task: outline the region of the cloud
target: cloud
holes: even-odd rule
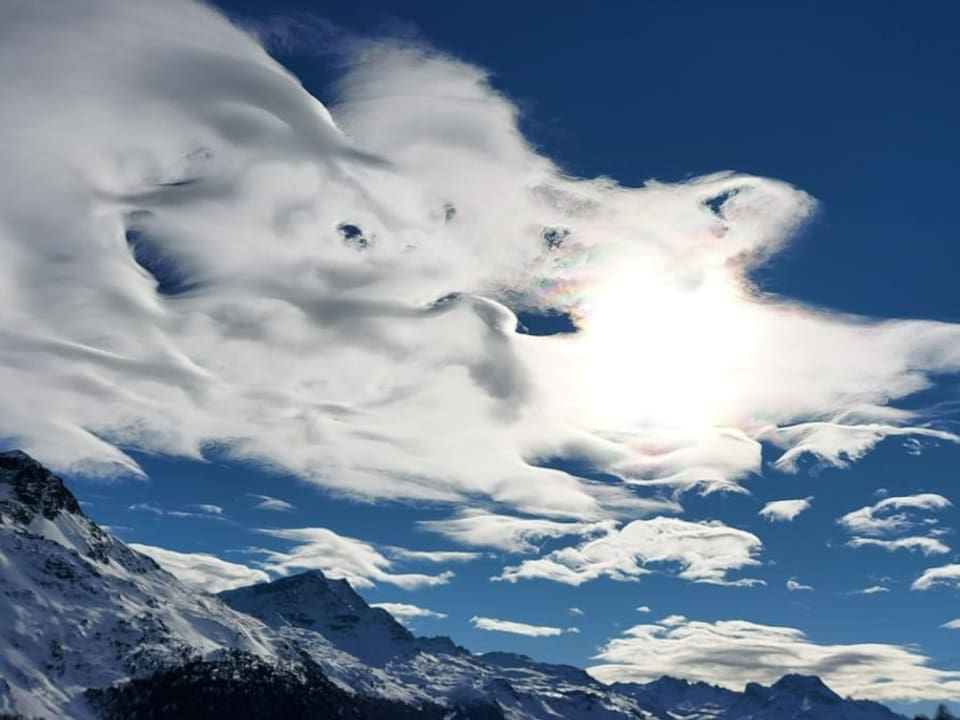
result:
[[[211,519],[223,521],[227,519],[223,516],[223,510],[220,506],[208,504],[193,504],[185,506],[194,509],[189,511],[183,510],[168,510],[149,503],[142,502],[129,505],[127,510],[147,512],[157,516],[165,516],[178,518]]]
[[[800,591],[813,591],[814,589],[812,586],[803,584],[798,581],[794,578],[791,578],[786,581],[786,586],[787,590],[791,592]]]
[[[960,564],[950,564],[942,566],[928,569],[921,574],[911,585],[911,590],[927,590],[935,586],[944,585],[960,587]]]
[[[186,506],[195,509],[203,513],[214,515],[223,515],[223,509],[221,506],[213,504],[191,504]]]
[[[754,534],[715,522],[691,522],[673,518],[658,517],[648,520],[636,520],[596,538],[587,540],[580,545],[561,548],[539,558],[526,560],[515,566],[506,567],[497,579],[515,582],[521,579],[546,579],[572,585],[578,585],[606,576],[616,580],[635,580],[651,571],[647,566],[664,564],[680,566],[679,577],[696,582],[732,585],[750,585],[762,583],[755,579],[729,579],[728,572],[761,564],[755,557],[763,545]]]
[[[537,542],[574,535],[587,536],[603,532],[614,526],[609,522],[586,522],[558,521],[541,518],[527,518],[496,514],[474,509],[467,509],[460,512],[456,517],[444,520],[417,522],[419,527],[428,531],[440,534],[460,544],[471,546],[492,548],[515,553],[532,553],[537,551]]]
[[[532,637],[544,637],[557,636],[571,632],[578,632],[577,628],[564,628],[548,626],[542,626],[479,616],[473,616],[471,622],[475,628],[482,630],[517,634]]]
[[[408,573],[393,573],[394,561],[367,542],[338,534],[326,528],[311,527],[307,528],[263,529],[257,531],[276,538],[292,541],[294,546],[286,552],[262,550],[265,559],[262,564],[265,569],[283,575],[296,571],[319,569],[327,576],[347,579],[354,587],[369,588],[380,582],[392,584],[407,590],[446,584],[453,578],[454,572],[446,571],[436,574]]]
[[[150,557],[185,584],[199,591],[214,593],[267,581],[270,579],[266,572],[240,564],[226,561],[208,553],[185,553],[154,546],[130,543],[131,548]]]
[[[784,521],[788,522],[792,521],[801,513],[810,508],[813,496],[802,499],[794,499],[774,501],[766,503],[758,514],[770,521]]]
[[[400,547],[389,546],[384,549],[391,557],[402,560],[421,561],[437,563],[462,562],[468,562],[481,557],[481,554],[476,552],[456,551],[415,551]]]
[[[636,625],[606,644],[596,657],[605,663],[589,668],[589,672],[603,682],[648,682],[667,674],[716,684],[740,690],[749,682],[772,683],[786,673],[817,675],[841,694],[878,700],[929,701],[933,699],[960,700],[960,673],[929,667],[927,658],[911,648],[883,643],[820,644],[809,639],[799,629],[764,625],[742,620],[707,622],[672,618],[670,622]]]
[[[852,594],[860,594],[867,595],[890,592],[890,590],[888,587],[880,585],[873,585],[853,592]]]
[[[960,619],[958,619],[946,623],[941,627],[948,629],[960,629]]]
[[[906,537],[893,540],[885,540],[874,538],[853,537],[847,544],[851,547],[855,548],[867,546],[874,546],[890,551],[902,549],[920,551],[925,555],[950,553],[950,548],[941,541],[931,537]]]
[[[257,494],[247,495],[260,501],[254,505],[254,509],[285,512],[293,512],[294,506],[290,503],[281,499],[270,496]]]
[[[901,400],[960,369],[960,328],[950,323],[845,317],[756,291],[750,275],[780,252],[815,210],[813,198],[784,182],[729,173],[629,188],[607,179],[576,179],[537,152],[518,130],[516,107],[491,87],[483,70],[410,43],[365,42],[338,49],[339,103],[327,109],[242,30],[203,3],[18,2],[5,17],[5,41],[0,48],[0,135],[18,139],[0,147],[0,386],[0,433],[56,469],[95,475],[143,473],[122,447],[199,459],[210,447],[233,459],[252,460],[340,493],[370,498],[489,503],[531,516],[592,521],[631,515],[663,490],[742,491],[740,479],[762,471],[761,443],[782,450],[776,466],[794,470],[803,457],[843,467],[889,436],[955,440],[933,408],[905,409]],[[538,338],[518,331],[516,311],[568,314],[578,332]],[[607,483],[542,466],[556,457],[575,457],[611,478]]]
[[[901,510],[926,511],[934,511],[951,507],[951,502],[939,494],[923,493],[909,496],[887,497],[874,504],[851,512],[839,518],[838,522],[853,534],[872,536],[877,536],[909,530],[919,524],[913,513],[895,512]]]
[[[585,612],[581,609],[577,607],[571,607],[568,611],[571,615],[576,616],[583,616]]]
[[[427,618],[444,619],[448,615],[411,604],[405,603],[382,602],[380,603],[372,603],[370,607],[376,607],[384,609],[396,618],[402,621],[419,618]]]
[[[646,613],[650,613],[651,609],[647,606],[645,605],[641,605],[643,606],[638,606],[636,609],[637,612]]]

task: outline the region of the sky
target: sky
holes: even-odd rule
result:
[[[954,281],[960,60],[953,34],[960,10],[943,3],[733,4],[637,3],[615,8],[536,2],[504,7],[424,2],[249,2],[144,4],[98,0],[86,4],[13,2],[2,9],[0,67],[7,99],[0,112],[0,437],[65,474],[90,516],[197,588],[220,590],[312,568],[345,578],[420,634],[444,634],[475,651],[501,649],[585,667],[602,680],[650,680],[667,673],[736,687],[793,672],[816,673],[838,691],[912,710],[942,700],[960,704],[957,384],[960,367],[960,294]]]

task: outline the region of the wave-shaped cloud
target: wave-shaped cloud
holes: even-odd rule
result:
[[[605,663],[591,668],[588,672],[604,682],[627,681],[647,682],[666,674],[704,681],[740,690],[749,682],[772,683],[786,673],[817,675],[842,694],[877,700],[960,700],[960,673],[931,668],[925,656],[908,647],[881,643],[821,644],[809,639],[799,629],[766,625],[739,620],[705,622],[672,616],[657,623],[636,625],[603,647],[596,657]]]
[[[608,179],[574,179],[532,148],[518,130],[515,106],[491,88],[482,70],[431,51],[392,42],[359,43],[349,50],[338,102],[328,110],[248,35],[205,5],[181,0],[150,4],[94,0],[7,4],[0,40],[0,135],[0,387],[0,435],[57,468],[96,474],[140,471],[123,447],[197,458],[211,449],[274,466],[338,492],[367,497],[498,503],[528,514],[594,520],[649,510],[660,494],[689,489],[737,491],[740,478],[761,470],[761,442],[783,449],[777,466],[790,470],[803,455],[842,466],[892,434],[956,440],[931,413],[895,405],[960,368],[960,329],[954,324],[841,316],[765,295],[751,284],[750,272],[776,255],[816,208],[811,197],[783,182],[728,173],[631,189]],[[566,314],[575,322],[575,333],[536,337],[518,332],[517,311]],[[544,466],[557,457],[582,458],[611,479],[603,483]]]

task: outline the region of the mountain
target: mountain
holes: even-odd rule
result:
[[[345,580],[329,579],[317,570],[213,596],[190,590],[148,558],[136,552],[89,520],[63,482],[23,452],[0,453],[0,702],[0,717],[84,718],[111,720],[178,718],[229,719],[291,717],[336,718],[347,720],[694,720],[894,720],[899,717],[879,704],[840,698],[817,678],[788,675],[770,687],[751,684],[742,692],[666,677],[651,683],[604,685],[579,668],[537,662],[527,657],[508,653],[473,654],[444,637],[417,638],[383,609],[371,608]]]

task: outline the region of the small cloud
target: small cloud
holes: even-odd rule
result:
[[[444,619],[448,615],[411,604],[405,603],[384,602],[380,603],[374,603],[370,606],[383,609],[402,622],[416,618],[427,618]]]
[[[874,585],[858,590],[854,591],[850,594],[869,595],[890,592],[890,590],[888,587],[881,585]]]
[[[814,589],[812,586],[803,584],[799,582],[794,578],[791,578],[786,581],[786,587],[790,592],[803,591],[813,591]]]
[[[577,607],[573,607],[569,608],[569,613],[574,616],[583,616],[584,614],[583,610]]]
[[[789,499],[769,502],[759,511],[759,515],[772,522],[788,522],[792,521],[800,514],[810,508],[813,496],[802,499]]]
[[[902,549],[921,552],[926,555],[950,553],[950,547],[934,537],[915,536],[900,538],[893,540],[885,540],[874,538],[854,537],[846,544],[853,549],[866,546],[875,546],[891,552]]]
[[[928,569],[922,573],[920,577],[912,583],[911,590],[927,590],[936,586],[943,585],[960,587],[960,564],[950,564],[942,566]]]
[[[960,630],[960,618],[955,620],[951,621],[944,624],[940,627],[947,629],[951,629]]]
[[[266,510],[273,511],[290,512],[294,511],[294,506],[288,502],[271,496],[256,494],[247,494],[250,497],[260,501],[254,505],[254,509]]]
[[[213,504],[190,504],[185,507],[195,509],[201,512],[213,515],[223,515],[223,507]]]
[[[533,625],[525,623],[478,616],[473,616],[470,621],[475,628],[482,630],[508,633],[522,635],[530,637],[543,637],[556,636],[572,632],[579,632],[578,628],[562,628],[558,627]]]
[[[645,605],[641,605],[636,608],[636,611],[642,613],[648,613],[652,612],[650,607]]]

